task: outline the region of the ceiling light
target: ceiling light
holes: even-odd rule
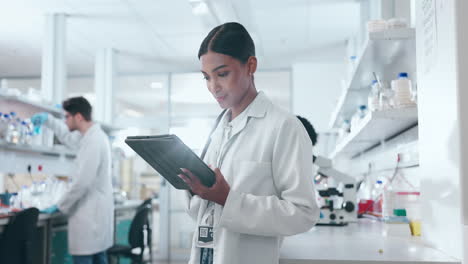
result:
[[[207,15],[210,11],[207,4],[204,1],[200,0],[189,0],[189,2],[192,8],[192,13],[197,16],[200,16]]]

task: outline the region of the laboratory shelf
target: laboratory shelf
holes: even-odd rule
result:
[[[22,116],[30,116],[35,113],[40,112],[46,112],[50,113],[56,117],[63,117],[63,110],[52,106],[49,106],[42,104],[16,96],[0,95],[0,105],[5,102],[5,106],[0,107],[0,112],[3,110],[11,111],[13,110],[18,112],[19,111]],[[97,121],[96,123],[100,124],[101,128],[108,134],[110,134],[114,132],[123,129],[109,124]],[[23,110],[17,110],[21,108]]]
[[[0,103],[8,103],[12,105],[14,105],[12,106],[8,106],[13,109],[13,107],[13,106],[17,106],[25,107],[29,109],[33,112],[48,112],[52,114],[57,117],[61,117],[63,114],[62,110],[52,106],[50,106],[36,102],[23,98],[16,96],[4,95],[0,95]]]
[[[382,111],[371,112],[367,114],[355,128],[351,128],[351,133],[344,137],[336,146],[335,150],[330,154],[330,158],[334,158],[338,156],[343,156],[352,158],[391,138],[408,129],[416,125],[418,121],[418,115],[417,106],[407,108],[393,109]]]
[[[6,150],[11,151],[31,153],[44,155],[49,156],[64,156],[68,158],[75,158],[77,153],[69,149],[67,149],[63,146],[46,147],[40,146],[35,146],[25,145],[13,144],[3,141],[5,140],[0,140],[0,150]]]
[[[415,30],[411,28],[405,28],[403,29],[393,29],[382,32],[369,33],[368,37],[364,43],[362,51],[357,57],[357,62],[347,84],[344,86],[343,91],[331,116],[331,119],[329,124],[330,128],[337,128],[344,119],[349,119],[356,110],[360,104],[367,105],[367,97],[370,91],[370,83],[374,80],[373,71],[377,74],[382,81],[389,81],[395,79],[400,71],[409,73],[410,79],[415,79],[416,68],[415,49]]]

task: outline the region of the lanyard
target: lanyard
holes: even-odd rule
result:
[[[227,109],[225,109],[219,114],[215,122],[215,124],[212,129],[209,135],[209,137],[205,145],[201,154],[201,159],[203,160],[206,154],[208,148],[211,142],[211,137],[212,135],[216,129],[221,120],[221,119],[224,115],[226,113]]]
[[[224,126],[223,130],[223,134],[218,155],[216,161],[216,166],[217,168],[221,168],[223,161],[227,151],[232,144],[233,140],[230,140],[230,136],[232,129],[232,125],[230,124],[228,124]]]
[[[201,222],[204,222],[205,225],[212,226],[214,225],[214,204],[215,206],[214,202],[209,201],[207,205],[206,211],[210,212],[209,213],[207,216],[205,213],[204,220]]]

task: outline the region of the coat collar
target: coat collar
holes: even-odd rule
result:
[[[96,123],[94,123],[85,133],[84,135],[83,133],[83,138],[86,138],[93,134],[100,129],[100,125]]]
[[[252,102],[246,110],[247,110],[247,116],[252,117],[261,118],[265,116],[268,105],[269,107],[270,102],[266,95],[261,91],[260,91]]]
[[[252,117],[261,118],[265,116],[267,109],[267,108],[271,103],[270,101],[264,93],[264,92],[260,91],[254,99],[247,107],[235,120],[231,121],[231,123],[236,121],[238,119],[246,119],[246,117]],[[227,121],[228,119],[230,114],[230,110],[224,114],[223,118],[223,122],[229,122]]]
[[[237,117],[233,121],[229,122],[228,119],[229,119],[230,111],[226,111],[223,117],[221,124],[222,130],[227,126],[232,126],[231,137],[232,137],[241,132],[246,126],[250,117],[259,118],[263,118],[266,114],[267,109],[271,102],[263,92],[259,92],[255,98],[247,108]]]

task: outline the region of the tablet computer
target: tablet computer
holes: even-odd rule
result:
[[[179,168],[185,168],[191,171],[194,175],[198,177],[203,185],[210,187],[215,183],[215,175],[212,169],[207,166],[198,156],[175,135],[158,135],[156,136],[131,136],[126,138],[125,142],[140,156],[162,176],[172,184],[176,189],[189,189],[189,187],[178,175],[183,173]]]

